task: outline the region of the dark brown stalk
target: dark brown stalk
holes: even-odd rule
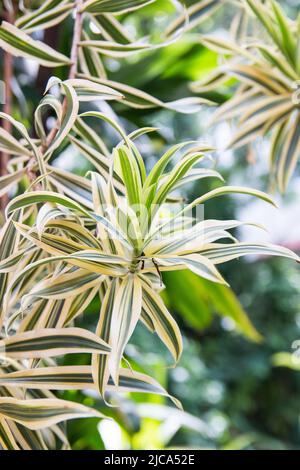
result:
[[[5,86],[5,97],[4,95],[5,102],[3,108],[3,110],[5,113],[10,115],[12,110],[12,90],[11,88],[13,76],[13,56],[4,50],[3,71],[3,78]],[[5,176],[8,172],[8,168],[9,155],[5,152],[0,152],[0,176]],[[4,12],[4,19],[8,22],[13,24],[15,20],[15,15],[13,9]],[[0,206],[2,212],[5,208],[8,202],[8,195],[6,194],[0,198]],[[7,132],[12,133],[12,126],[10,122],[6,120],[3,120],[3,127]]]
[[[39,96],[43,94],[45,89],[45,85],[50,77],[52,74],[53,76],[52,70],[45,66],[40,66],[36,80],[36,87],[38,95]],[[45,30],[43,42],[51,47],[56,50],[58,46],[58,42],[60,30],[60,25],[56,25],[52,27]]]

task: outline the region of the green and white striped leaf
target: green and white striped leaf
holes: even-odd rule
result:
[[[298,114],[290,120],[290,127],[286,135],[284,144],[279,155],[278,167],[278,171],[277,176],[278,186],[281,192],[285,192],[288,183],[290,178],[296,167],[300,152],[300,113],[296,113]]]
[[[30,137],[27,130],[23,124],[12,117],[6,113],[0,112],[0,118],[1,118],[9,122],[13,128],[17,130],[25,140],[26,141],[34,156],[38,165],[41,176],[44,176],[46,173],[44,159],[40,151],[37,147],[34,142]],[[42,185],[44,185],[44,181],[42,181]]]
[[[1,386],[18,387],[33,389],[60,390],[66,390],[95,389],[91,366],[60,366],[58,367],[40,367],[35,369],[23,370],[6,374],[0,374],[0,382]],[[172,399],[176,405],[180,407],[180,403],[168,394],[160,384],[150,377],[144,374],[129,369],[121,368],[119,378],[119,385],[116,387],[110,377],[107,389],[110,392],[125,393],[137,392],[142,393],[151,393],[168,397]]]
[[[66,99],[65,103],[66,103],[64,116],[57,132],[54,138],[47,149],[45,153],[46,160],[59,146],[71,130],[73,126],[78,115],[79,105],[79,101],[76,93],[74,89],[68,81],[63,82],[55,77],[51,77],[48,82],[46,89],[47,90],[56,84],[60,84],[65,94]]]
[[[30,305],[35,298],[51,299],[55,300],[60,299],[64,299],[78,295],[95,286],[99,286],[102,280],[98,273],[88,273],[84,270],[79,269],[75,271],[61,274],[52,278],[40,281],[22,298],[22,306],[24,310],[29,305]]]
[[[107,219],[104,217],[87,210],[81,205],[70,198],[51,191],[34,191],[36,192],[31,192],[18,196],[11,201],[6,208],[6,212],[8,215],[20,208],[24,208],[35,204],[49,202],[55,203],[76,211],[103,225],[109,234],[119,240],[127,249],[131,250],[131,247],[125,236]]]
[[[250,254],[266,256],[264,255],[276,256],[280,256],[288,258],[299,262],[299,257],[289,249],[277,245],[267,244],[260,244],[256,243],[250,244],[245,242],[239,243],[241,242],[233,244],[213,244],[203,248],[200,253],[204,256],[208,258],[215,264],[226,262],[241,257],[239,256],[252,255]]]
[[[1,197],[6,193],[21,180],[24,175],[26,171],[25,169],[20,169],[22,170],[17,171],[14,173],[5,175],[0,177],[0,197]]]
[[[143,7],[148,4],[152,3],[156,0],[88,0],[84,2],[82,7],[82,11],[91,13],[96,14],[110,13],[117,14],[126,13]]]
[[[78,97],[79,101],[84,102],[84,101],[107,100],[121,100],[124,98],[122,94],[111,87],[97,83],[91,80],[78,78],[76,79],[69,79],[63,82],[66,85],[71,86],[75,90]]]
[[[86,330],[80,328],[54,329],[49,328],[35,331],[31,331],[16,335],[0,340],[0,351],[1,355],[5,354],[10,358],[36,358],[51,357],[68,353],[86,352],[91,353],[96,352],[100,354],[108,354],[110,350],[108,345],[96,335]]]
[[[31,33],[35,31],[42,30],[52,27],[62,22],[71,12],[74,7],[73,1],[63,0],[46,0],[41,7],[22,16],[16,21],[15,25],[27,33]]]
[[[31,154],[30,150],[23,145],[12,135],[4,129],[0,127],[0,150],[10,154],[26,156],[30,157],[32,155]]]
[[[91,17],[91,21],[95,26],[101,33],[104,38],[109,41],[112,41],[123,44],[128,44],[134,42],[134,38],[130,31],[126,29],[123,25],[113,14],[104,13],[102,14],[93,14]],[[99,74],[90,74],[100,78],[105,78],[106,77]],[[86,40],[91,38],[84,36],[85,41]]]
[[[183,28],[185,32],[192,29],[196,27],[209,18],[224,2],[223,0],[203,0],[201,1],[197,1],[192,5],[190,6],[169,25],[166,32],[167,36],[173,35],[177,31]]]
[[[152,96],[145,92],[124,84],[110,80],[92,77],[88,77],[83,74],[78,74],[82,78],[91,78],[96,83],[108,86],[119,92],[123,95],[122,103],[137,109],[149,109],[159,107],[186,114],[194,113],[199,111],[203,105],[212,105],[212,102],[204,98],[198,97],[189,97],[170,102],[164,102]]]
[[[19,400],[11,397],[0,397],[0,416],[14,421],[23,425],[32,430],[42,429],[69,419],[88,417],[94,417],[103,418],[104,416],[99,412],[78,403],[56,399]]]
[[[162,299],[147,283],[143,282],[142,284],[143,292],[143,308],[150,318],[156,333],[169,350],[176,363],[178,361],[182,352],[182,339],[180,331],[177,324],[167,309]]]
[[[141,177],[138,164],[134,154],[131,149],[124,145],[121,145],[116,148],[114,152],[114,161],[116,166],[121,168],[121,174],[126,190],[127,201],[130,206],[136,206],[141,204],[142,196],[142,184]]]
[[[42,42],[31,38],[31,37],[13,25],[3,21],[0,27],[0,47],[12,55],[19,57],[25,57],[35,59],[40,64],[47,67],[52,67],[70,64],[70,59]]]
[[[5,419],[2,417],[0,417],[0,443],[1,447],[5,450],[19,450],[19,447],[11,430]]]
[[[112,280],[108,285],[105,295],[102,301],[99,321],[96,330],[96,335],[103,339],[107,344],[111,344],[112,330],[113,327],[112,320],[114,305],[116,298],[116,294],[118,290],[118,280]],[[105,355],[93,354],[92,359],[92,368],[94,382],[101,395],[105,400],[105,396],[110,375],[109,366],[109,356]]]
[[[115,299],[113,307],[112,318],[112,324],[114,326],[111,332],[111,351],[109,357],[109,367],[110,373],[115,384],[118,385],[120,364],[124,350],[131,336],[140,317],[142,305],[142,289],[140,279],[135,275],[129,274],[121,280],[115,295]]]
[[[226,282],[210,260],[201,251],[201,254],[195,253],[187,255],[178,256],[164,255],[156,255],[155,258],[160,268],[163,272],[164,269],[169,270],[175,269],[175,270],[188,268],[193,272],[198,275],[214,282],[218,282],[222,284],[226,284]]]

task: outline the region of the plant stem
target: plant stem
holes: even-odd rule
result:
[[[69,79],[72,79],[76,77],[78,62],[78,51],[79,43],[81,39],[82,23],[82,15],[81,10],[80,12],[83,2],[83,0],[76,0],[76,13],[74,25],[72,45],[71,52],[71,58],[72,64],[69,73]]]
[[[11,115],[12,101],[12,92],[11,85],[13,77],[13,58],[11,54],[5,51],[4,50],[4,54],[3,67],[4,69],[3,74],[3,78],[5,86],[5,97],[4,95],[5,102],[3,108],[4,113]],[[9,154],[3,151],[0,154],[0,176],[5,176],[8,172],[8,168]],[[12,9],[4,12],[4,17],[7,22],[13,24],[15,19],[14,10]],[[6,194],[0,198],[0,206],[2,212],[5,208],[8,202],[8,195]],[[12,132],[12,126],[10,122],[6,120],[3,120],[3,129],[10,133]]]
[[[74,24],[72,43],[71,50],[71,57],[72,65],[71,65],[68,77],[69,79],[73,79],[76,77],[78,64],[78,53],[79,43],[81,39],[82,23],[82,17],[81,8],[84,0],[76,0],[76,10]],[[50,132],[46,141],[45,145],[42,150],[45,151],[51,143],[55,137],[58,131],[57,124]],[[63,102],[63,115],[65,114],[67,105],[66,97]]]

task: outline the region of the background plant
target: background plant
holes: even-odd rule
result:
[[[238,129],[228,146],[235,147],[244,145],[262,136],[272,134],[269,156],[271,177],[281,192],[285,191],[287,184],[297,165],[299,150],[299,98],[298,94],[299,78],[299,20],[288,17],[278,2],[271,0],[265,3],[254,0],[247,0],[239,5],[247,10],[236,17],[236,36],[224,40],[213,36],[202,36],[203,43],[225,57],[225,62],[206,79],[192,85],[194,90],[200,92],[210,91],[232,77],[238,80],[239,86],[232,98],[219,108],[214,117],[213,121],[236,118]],[[249,13],[250,20],[245,24],[244,19]],[[261,25],[261,29],[257,29],[257,21]]]

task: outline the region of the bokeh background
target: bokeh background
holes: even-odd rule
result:
[[[221,269],[232,290],[202,281],[191,273],[176,272],[163,276],[167,288],[162,295],[179,324],[184,336],[184,353],[177,367],[173,368],[168,355],[158,340],[141,326],[136,331],[126,351],[127,356],[136,369],[151,374],[182,402],[184,411],[177,410],[168,399],[140,394],[112,398],[117,407],[108,410],[91,392],[66,392],[64,397],[98,407],[113,417],[115,421],[75,420],[67,425],[73,449],[162,449],[166,448],[249,449],[300,449],[300,367],[292,356],[294,342],[300,339],[300,266],[279,258],[248,258],[230,262]],[[118,104],[101,104],[99,108],[113,115],[130,132],[137,127],[156,126],[158,131],[139,139],[138,144],[149,168],[166,147],[184,140],[196,139],[212,143],[218,148],[208,166],[215,166],[229,183],[251,186],[264,190],[269,190],[267,153],[268,141],[257,141],[253,146],[234,151],[224,150],[235,125],[227,122],[210,127],[206,125],[214,110],[206,108],[194,115],[184,115],[165,110],[134,110]],[[104,59],[109,78],[134,86],[166,101],[191,95],[190,83],[203,77],[220,63],[220,58],[200,44],[198,32],[213,32],[229,35],[234,12],[233,8],[222,8],[195,30],[181,36],[175,44],[123,60]],[[300,184],[297,175],[284,198],[274,194],[281,208],[275,209],[245,196],[217,198],[205,205],[205,218],[235,218],[263,223],[269,231],[247,228],[236,233],[243,240],[267,240],[300,251]],[[41,97],[46,80],[51,73],[65,78],[62,70],[36,69],[30,61],[17,60],[16,64],[18,80],[23,91],[14,83],[14,93],[19,98],[15,115],[29,125],[33,109]],[[152,41],[159,41],[174,10],[168,1],[159,0],[125,19],[125,25],[140,36],[151,35]],[[67,147],[56,163],[83,175],[89,168],[85,160],[72,148]],[[64,22],[64,28],[52,28],[47,34],[49,43],[68,53],[71,34]],[[95,301],[76,324],[93,327],[97,321],[99,306]],[[216,182],[200,182],[186,189],[184,196],[186,200],[216,186]],[[231,81],[227,86],[210,93],[209,98],[221,103],[234,93],[235,83]],[[97,124],[97,130],[112,146],[118,139],[107,126]],[[294,17],[299,9],[299,0],[288,0],[280,2]],[[78,364],[84,364],[89,358],[81,355],[76,358]],[[68,364],[67,356],[63,361]]]

